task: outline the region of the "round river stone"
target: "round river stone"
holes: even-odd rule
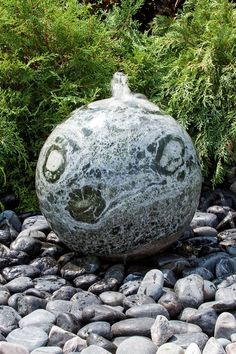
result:
[[[113,98],[97,101],[72,112],[69,118],[54,129],[42,148],[37,165],[36,178],[36,188],[41,210],[52,229],[67,246],[82,253],[114,257],[124,255],[140,256],[157,252],[178,239],[183,231],[190,223],[198,204],[201,186],[201,173],[195,150],[191,139],[184,129],[171,117],[160,111],[158,107],[150,102],[142,95],[132,94],[126,83],[126,76],[121,73],[115,73],[112,84]]]

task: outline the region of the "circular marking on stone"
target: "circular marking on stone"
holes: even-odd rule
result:
[[[159,146],[156,154],[155,161],[152,161],[156,167],[157,171],[161,174],[167,175],[171,175],[175,173],[178,169],[180,167],[184,164],[184,157],[185,147],[183,141],[178,137],[173,136],[170,134],[165,137],[159,140]]]
[[[47,181],[52,183],[58,180],[65,169],[66,160],[65,157],[65,153],[61,148],[56,145],[52,145],[48,151],[47,150],[45,161],[43,167],[43,173]]]
[[[72,191],[69,195],[70,199],[66,208],[69,212],[72,217],[79,222],[92,223],[92,224],[97,222],[100,215],[105,208],[106,204],[104,199],[103,199],[99,190],[97,190],[90,186],[85,186],[80,189],[76,189]]]

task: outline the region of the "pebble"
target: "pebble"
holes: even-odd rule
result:
[[[134,317],[148,317],[153,318],[155,319],[158,315],[162,315],[169,319],[169,314],[167,310],[162,305],[158,304],[143,304],[145,305],[134,306],[128,309],[125,313],[126,316],[129,317],[133,318]]]
[[[132,295],[137,294],[139,287],[141,283],[141,280],[131,280],[127,282],[120,286],[119,291],[120,292],[126,296],[128,296]]]
[[[83,339],[87,339],[87,338],[90,333],[94,333],[99,335],[107,339],[111,339],[112,336],[111,331],[111,327],[110,323],[103,321],[98,321],[96,322],[90,323],[82,327],[78,332],[78,336],[79,336]]]
[[[217,318],[217,314],[215,310],[212,308],[207,308],[209,309],[197,310],[194,313],[188,317],[187,321],[194,324],[198,325],[202,330],[205,333],[210,336],[213,335]]]
[[[140,336],[133,336],[123,341],[118,347],[116,354],[156,354],[157,348],[155,344],[148,338]]]
[[[32,287],[33,287],[33,282],[31,278],[30,277],[26,277],[20,276],[10,281],[5,285],[8,290],[12,293],[24,292],[26,290]]]
[[[189,307],[196,308],[200,306],[204,301],[203,285],[204,285],[203,279],[200,275],[193,274],[178,280],[175,285],[174,289],[179,299],[183,306],[184,307]]]
[[[17,293],[16,295],[20,295],[21,296],[16,296],[15,301],[16,299],[15,305],[14,307],[21,316],[25,316],[38,309],[45,309],[47,302],[45,299],[39,298],[35,296],[21,294]],[[13,297],[13,295],[9,300]]]
[[[45,332],[48,332],[51,327],[54,322],[55,324],[56,316],[50,312],[43,309],[38,309],[23,317],[19,322],[19,327],[22,328],[29,326],[33,326],[42,328]]]
[[[84,322],[106,321],[110,323],[114,323],[121,320],[125,319],[125,314],[120,311],[107,305],[97,305],[96,304],[85,307],[82,312],[82,318]]]
[[[170,320],[169,322],[169,326],[173,334],[184,334],[191,333],[202,332],[201,328],[198,325],[190,323],[183,322],[179,320]]]
[[[190,226],[191,226],[193,230],[199,227],[208,226],[214,228],[217,226],[218,222],[217,216],[215,214],[211,213],[207,212],[209,213],[201,212],[197,211],[194,216],[191,222]]]
[[[44,216],[40,215],[35,215],[37,216],[32,216],[25,219],[22,225],[22,231],[28,229],[30,229],[30,231],[35,231],[48,232],[50,229],[48,224]]]
[[[75,337],[76,335],[68,331],[66,331],[59,327],[55,325],[53,325],[49,333],[48,340],[48,346],[57,346],[63,348],[64,344],[69,340]]]
[[[6,305],[8,304],[8,300],[11,295],[10,292],[6,286],[0,286],[0,305]]]
[[[201,332],[194,332],[192,333],[180,334],[176,334],[172,337],[170,338],[169,342],[171,342],[178,345],[184,349],[185,349],[193,342],[197,344],[202,351],[205,345],[208,340],[208,336],[205,333]]]
[[[33,260],[30,264],[40,270],[40,275],[55,275],[58,273],[59,269],[59,267],[56,260],[52,257],[48,256],[43,256],[45,257],[40,257]]]
[[[144,318],[137,318],[127,319],[117,322],[116,323],[112,325],[112,332],[113,336],[134,336],[138,335],[150,337],[151,333],[151,328],[155,321],[154,319],[146,317],[142,317]]]
[[[141,282],[140,286],[138,290],[138,295],[146,295],[151,297],[152,298],[156,301],[159,299],[162,294],[163,291],[164,277],[163,273],[159,270],[157,269],[153,269],[146,273],[146,274]]]
[[[81,354],[109,354],[111,353],[106,350],[100,347],[95,345],[92,345],[86,348],[81,351]]]
[[[155,302],[155,300],[151,297],[147,295],[141,294],[136,294],[134,295],[130,295],[125,297],[123,301],[123,305],[125,309],[132,308],[130,307],[146,304],[154,304]]]
[[[172,317],[176,317],[180,312],[183,308],[182,304],[179,299],[176,293],[172,291],[168,291],[164,293],[158,301],[158,303],[162,305],[168,312],[171,318]]]
[[[76,294],[78,290],[71,286],[68,285],[66,286],[67,285],[63,286],[59,289],[53,292],[52,297],[51,295],[51,300],[68,300],[68,301]]]
[[[2,274],[4,277],[8,282],[18,277],[22,277],[22,276],[26,277],[33,278],[39,275],[40,273],[39,269],[38,269],[35,267],[30,265],[22,264],[23,265],[18,265],[10,267],[7,267],[3,269]]]
[[[226,354],[235,354],[236,352],[236,342],[229,344],[226,346]]]
[[[50,300],[47,302],[46,309],[46,310],[56,315],[57,315],[61,313],[69,313],[71,310],[72,304],[70,301],[64,300]]]
[[[39,254],[41,247],[41,242],[35,238],[30,237],[21,235],[22,236],[18,236],[15,241],[12,242],[10,246],[10,249],[18,251],[22,251],[33,257]]]
[[[66,342],[63,347],[63,354],[68,354],[72,352],[80,352],[87,347],[87,341],[77,336],[76,336],[66,341]]]
[[[18,327],[18,322],[20,321],[21,317],[12,307],[8,306],[2,306],[4,305],[0,306],[0,330],[3,335],[7,335],[12,331]]]
[[[105,349],[113,354],[117,353],[116,352],[117,346],[113,343],[107,339],[97,334],[93,333],[89,333],[89,334],[87,338],[87,342],[86,340],[88,346],[92,345],[96,345]]]
[[[231,313],[227,312],[222,312],[217,319],[215,326],[214,337],[217,338],[225,338],[230,340],[231,335],[234,333],[236,333],[236,320],[234,316]]]
[[[111,291],[106,291],[99,295],[99,296],[102,302],[107,305],[113,306],[122,305],[125,297],[125,295],[119,292]]]
[[[88,290],[90,292],[98,295],[104,292],[109,291],[116,290],[118,287],[118,283],[117,279],[113,278],[109,278],[107,279],[103,279],[96,282],[89,287]]]
[[[28,327],[14,329],[14,330],[10,332],[6,338],[8,342],[16,344],[19,344],[25,347],[30,351],[31,351],[46,344],[48,340],[48,336],[44,330],[40,328],[32,326],[26,326]]]
[[[34,286],[37,290],[50,292],[51,293],[59,289],[63,286],[67,284],[66,280],[56,275],[46,275],[41,277],[33,279],[34,285]]]
[[[213,337],[211,337],[207,342],[202,353],[203,354],[225,354],[225,351],[222,345]]]
[[[157,350],[156,354],[184,354],[184,350],[178,345],[177,345],[174,343],[165,343]]]
[[[51,347],[47,346],[45,347],[41,347],[33,350],[30,354],[63,354],[63,352],[61,348],[60,347],[52,346]]]
[[[96,275],[91,273],[92,274],[86,274],[78,276],[73,279],[73,283],[74,283],[76,287],[86,290],[92,285],[97,282],[97,281],[101,279]]]
[[[154,323],[151,328],[151,338],[153,342],[156,346],[160,346],[168,341],[168,339],[172,337],[174,333],[174,331],[170,324],[168,320],[165,316],[159,315],[156,318]]]
[[[21,345],[17,345],[13,343],[11,343],[0,341],[0,353],[3,354],[29,354],[29,352],[27,348]]]
[[[184,353],[187,354],[201,354],[201,351],[196,343],[191,343],[187,348]]]
[[[61,328],[65,330],[73,333],[77,333],[81,327],[81,325],[77,318],[71,313],[59,313],[56,318],[56,325]]]

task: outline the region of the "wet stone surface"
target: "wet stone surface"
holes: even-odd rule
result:
[[[0,240],[0,352],[13,354],[46,353],[50,354],[93,353],[133,354],[135,349],[137,354],[179,353],[184,354],[234,353],[236,340],[236,233],[234,227],[228,228],[228,221],[223,224],[227,228],[222,230],[222,221],[226,216],[231,217],[226,202],[219,204],[219,199],[215,200],[213,191],[209,203],[208,194],[203,192],[199,207],[199,212],[193,220],[192,225],[172,247],[164,252],[148,258],[120,263],[106,261],[97,257],[84,257],[63,246],[40,215],[26,220],[11,239],[2,236]],[[233,196],[229,208],[233,213],[236,209]],[[45,255],[45,250],[54,250],[49,254]],[[0,224],[4,231],[1,235],[6,232],[5,225]],[[220,231],[216,228],[221,222]],[[60,246],[60,252],[55,252]]]

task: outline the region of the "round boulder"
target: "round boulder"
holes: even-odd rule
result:
[[[171,117],[162,112],[142,95],[132,94],[126,83],[126,76],[121,73],[115,73],[112,82],[113,98],[97,101],[74,111],[68,119],[54,129],[41,150],[36,171],[36,188],[41,210],[53,230],[66,245],[79,252],[103,256],[141,256],[157,252],[178,239],[183,231],[190,223],[198,204],[201,186],[201,173],[195,150],[191,139],[184,129]]]

